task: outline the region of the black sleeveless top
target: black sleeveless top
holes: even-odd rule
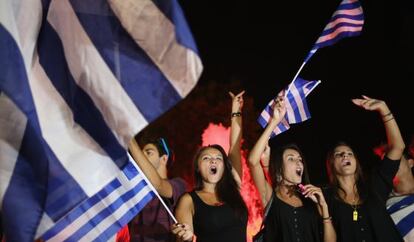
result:
[[[332,216],[334,225],[336,230],[337,238],[337,242],[355,242],[359,241],[374,242],[401,242],[403,240],[387,210],[385,204],[393,186],[393,179],[399,168],[399,160],[390,160],[386,155],[381,162],[377,163],[378,166],[374,167],[365,186],[360,188],[364,189],[360,193],[363,203],[354,208],[350,205],[337,198],[336,191],[332,188],[324,190],[325,198]],[[358,217],[356,221],[353,220],[353,213],[356,209]]]
[[[265,227],[264,242],[319,242],[323,241],[321,220],[314,203],[309,200],[303,200],[303,206],[299,207],[294,207],[284,202],[275,195],[272,202],[271,207],[265,221]]]
[[[218,206],[209,205],[203,202],[194,190],[193,191],[189,193],[192,198],[194,206],[194,214],[193,219],[194,233],[197,238],[197,242],[246,242],[247,213],[242,219],[238,218],[232,208],[227,204],[225,204]]]

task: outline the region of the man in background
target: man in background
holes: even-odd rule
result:
[[[140,142],[142,150],[134,138],[130,143],[129,148],[132,156],[143,172],[160,195],[173,213],[179,197],[186,191],[186,184],[184,180],[180,178],[168,178],[168,171],[173,162],[173,157],[172,152],[169,148],[165,139],[161,138],[151,138],[143,137]],[[174,223],[172,219],[157,197],[155,197],[152,201],[148,203],[142,211],[130,222],[129,226],[130,230],[131,242],[160,242],[175,241],[175,237],[170,231],[170,226]]]

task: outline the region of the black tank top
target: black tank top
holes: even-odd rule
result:
[[[194,214],[193,218],[194,232],[197,238],[197,242],[246,242],[247,214],[242,219],[238,218],[232,208],[227,203],[219,206],[208,205],[202,201],[195,191],[188,193],[191,195],[194,205]]]

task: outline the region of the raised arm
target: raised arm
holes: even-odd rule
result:
[[[229,157],[231,162],[234,169],[237,173],[240,178],[235,180],[240,180],[242,177],[241,151],[242,127],[242,117],[243,97],[244,91],[243,91],[236,95],[235,96],[232,92],[228,92],[232,99],[231,120],[230,140]]]
[[[283,94],[275,100],[275,103],[273,115],[261,136],[259,138],[250,153],[248,159],[250,169],[253,179],[261,197],[262,202],[263,206],[266,206],[270,198],[272,193],[272,189],[270,185],[266,179],[265,173],[260,164],[261,157],[264,152],[267,145],[272,132],[283,118],[286,112],[286,109],[284,101]]]
[[[173,190],[172,186],[168,180],[164,179],[160,176],[155,168],[146,157],[136,141],[134,137],[129,144],[129,149],[132,156],[135,161],[147,177],[151,183],[160,195],[166,198],[173,198]]]
[[[268,143],[267,143],[263,153],[262,154],[260,160],[261,165],[266,179],[269,183],[271,182],[269,174],[269,169],[270,159],[271,149]]]
[[[398,126],[396,121],[392,113],[385,102],[381,100],[371,98],[366,96],[362,96],[362,99],[352,99],[353,103],[367,110],[372,111],[377,111],[381,116],[385,129],[387,138],[388,146],[388,150],[386,154],[387,157],[392,160],[400,160],[402,156],[405,145]]]

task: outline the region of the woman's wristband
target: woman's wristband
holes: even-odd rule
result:
[[[384,118],[388,116],[392,115],[392,114],[391,110],[390,112],[384,115],[381,116]]]
[[[392,117],[386,120],[383,120],[383,123],[386,123],[394,119],[394,117]]]
[[[332,221],[332,217],[330,216],[328,217],[322,217],[322,222],[325,223],[331,223]]]
[[[391,111],[390,112],[384,115],[382,115],[382,119],[384,123],[385,123],[392,120],[393,118],[394,120],[394,117]]]
[[[231,115],[232,119],[234,117],[241,117],[241,114],[243,113],[239,112],[235,112],[231,113]]]

